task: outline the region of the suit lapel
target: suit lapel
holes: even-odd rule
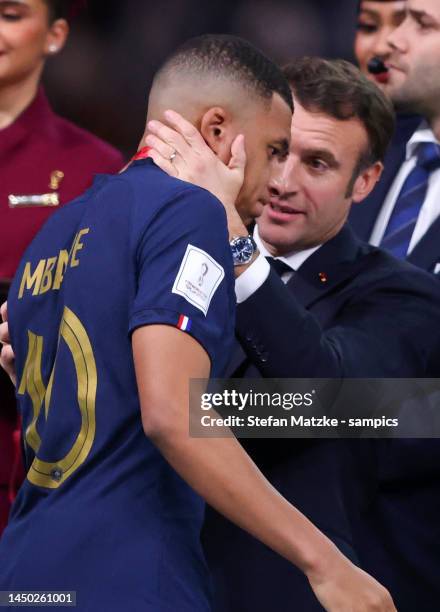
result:
[[[354,269],[362,244],[354,235],[349,227],[345,226],[336,237],[326,243],[319,249],[312,254],[293,276],[287,285],[294,293],[296,298],[305,308],[309,308],[312,304],[321,299],[353,275]]]

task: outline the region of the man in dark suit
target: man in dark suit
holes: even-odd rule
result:
[[[351,202],[360,202],[375,181],[379,156],[368,159],[366,175],[361,159],[371,133],[363,117],[338,118],[344,100],[356,99],[347,80],[342,88],[338,65],[306,61],[286,70],[296,101],[290,157],[271,181],[271,199],[258,221],[254,237],[262,254],[276,259],[271,269],[262,259],[236,280],[238,302],[236,331],[241,347],[230,370],[230,376],[299,377],[410,377],[438,376],[439,337],[431,332],[438,328],[440,315],[438,283],[423,272],[357,239],[345,222]],[[306,512],[346,553],[357,559],[390,589],[399,610],[412,611],[417,603],[424,612],[437,610],[435,573],[440,556],[428,543],[439,507],[438,472],[432,465],[438,452],[429,440],[423,447],[426,457],[416,465],[412,464],[410,479],[405,479],[408,463],[401,458],[412,445],[404,441],[355,441],[350,445],[339,441],[262,441],[247,446],[276,488]],[[238,612],[273,610],[287,612],[289,600],[296,599],[299,609],[306,612],[322,609],[311,598],[300,575],[291,571],[268,551],[214,513],[209,512],[204,539],[218,589],[219,611]],[[383,123],[372,94],[368,99],[376,125]],[[423,493],[417,501],[414,492],[423,485]],[[357,77],[348,69],[353,87]],[[423,511],[429,520],[421,521]],[[363,486],[355,487],[360,478]]]
[[[284,164],[277,163],[270,185],[271,197],[259,218],[254,236],[259,249],[248,264],[236,267],[237,333],[240,343],[228,374],[237,377],[401,377],[438,375],[439,337],[432,333],[440,324],[440,289],[434,277],[357,239],[345,222],[352,203],[359,203],[370,192],[381,173],[381,160],[392,131],[392,108],[382,94],[347,63],[308,59],[294,63],[285,71],[294,93],[295,104],[290,155]],[[407,445],[379,444],[366,440],[347,444],[342,441],[262,440],[245,444],[274,486],[312,519],[347,554],[384,579],[403,611],[414,611],[415,601],[424,612],[436,610],[434,573],[440,556],[425,545],[437,520],[419,521],[425,503],[438,509],[435,468],[431,467],[424,497],[418,500],[413,496],[420,482],[420,472],[433,458],[432,453],[411,468],[411,479],[405,480],[409,461],[400,461]],[[294,601],[297,609],[306,612],[321,610],[302,576],[274,557],[270,551],[211,511],[206,521],[205,546],[214,578],[217,612],[287,612]],[[204,157],[203,144],[182,129],[184,139],[167,134],[166,141],[180,153],[172,172],[186,179]],[[226,205],[230,236],[245,235],[233,207]],[[201,182],[222,197],[221,189],[206,178],[216,176],[205,167],[199,174]],[[386,492],[390,480],[398,494]],[[380,453],[387,456],[387,464],[381,463]],[[406,568],[413,564],[411,581]],[[270,266],[263,255],[273,258]],[[390,543],[396,548],[388,554]]]
[[[350,215],[350,223],[359,237],[387,249],[397,257],[404,259],[430,272],[438,273],[440,269],[440,153],[439,105],[440,73],[438,68],[440,60],[440,8],[437,0],[408,0],[406,18],[388,38],[389,53],[385,62],[388,80],[383,89],[392,101],[396,109],[400,113],[396,133],[385,159],[385,169],[379,185],[361,206],[354,206]]]

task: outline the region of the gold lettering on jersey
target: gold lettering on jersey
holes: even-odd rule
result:
[[[77,380],[77,398],[81,416],[81,428],[73,445],[66,456],[55,462],[48,462],[35,458],[27,475],[28,480],[35,485],[53,489],[57,488],[85,462],[91,450],[96,432],[96,416],[97,370],[92,347],[86,331],[78,317],[67,307],[65,307],[59,335],[64,341],[71,352],[75,367]],[[46,413],[50,418],[50,400],[46,407]],[[48,387],[52,393],[53,377],[53,372]]]
[[[45,406],[45,416],[46,420],[47,420],[49,412],[49,408],[51,400],[53,385],[54,378],[55,368],[53,367],[49,381],[46,391],[44,400]]]
[[[19,299],[22,298],[25,290],[32,291],[32,295],[38,295],[40,288],[43,275],[46,265],[46,261],[41,259],[36,268],[32,274],[31,263],[29,262],[26,263],[20,286],[19,295]]]
[[[59,290],[61,286],[64,276],[66,270],[68,266],[69,258],[69,254],[67,250],[61,250],[58,257],[54,280],[52,287],[53,290]]]
[[[70,266],[75,267],[79,266],[79,262],[77,258],[78,252],[83,249],[84,245],[81,241],[83,236],[89,233],[89,228],[86,228],[79,231],[74,242],[72,249],[72,253],[70,261]]]
[[[41,282],[40,288],[39,295],[41,295],[47,292],[51,289],[53,281],[53,270],[57,261],[57,257],[52,257],[54,258],[49,258],[46,262],[45,268]]]
[[[80,266],[80,252],[84,247],[83,237],[89,233],[90,229],[86,228],[79,231],[76,235],[69,254],[66,250],[61,250],[56,256],[40,260],[33,271],[32,268],[32,262],[26,262],[20,285],[18,299],[22,299],[25,291],[32,291],[32,296],[41,295],[51,290],[59,290],[61,286],[65,273],[68,267],[74,268]]]
[[[21,380],[18,391],[19,395],[29,394],[33,408],[33,414],[31,422],[27,428],[25,434],[25,441],[36,453],[40,447],[41,439],[37,430],[36,424],[45,395],[46,389],[42,379],[42,371],[43,337],[35,335],[30,331],[28,331],[28,352]]]
[[[64,342],[72,356],[76,374],[77,399],[81,417],[81,425],[80,430],[69,452],[62,458],[54,462],[43,461],[35,457],[27,475],[28,480],[35,485],[52,489],[57,488],[85,462],[91,450],[96,435],[96,417],[97,369],[92,346],[86,330],[79,319],[69,308],[65,307],[60,328],[59,345]],[[18,392],[20,395],[29,394],[33,408],[32,420],[25,433],[26,443],[37,453],[41,445],[41,439],[36,426],[43,404],[45,405],[45,416],[46,422],[50,417],[51,400],[56,368],[56,359],[46,388],[42,379],[43,338],[28,330],[28,353]],[[58,410],[69,410],[69,402],[56,406]]]

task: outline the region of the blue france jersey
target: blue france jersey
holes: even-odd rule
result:
[[[98,176],[89,192],[52,216],[26,252],[13,283],[9,298],[10,329],[16,356],[18,378],[17,395],[22,416],[27,475],[12,510],[10,522],[0,543],[0,590],[76,590],[78,611],[199,612],[209,610],[208,579],[199,540],[204,503],[167,463],[143,432],[131,347],[131,332],[141,325],[170,324],[193,336],[210,356],[212,376],[221,376],[232,346],[235,302],[232,265],[224,209],[215,197],[204,190],[168,177],[151,162],[142,160],[117,177]]]

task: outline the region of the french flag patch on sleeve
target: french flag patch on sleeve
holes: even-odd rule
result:
[[[191,319],[190,319],[186,316],[182,314],[181,314],[178,321],[177,326],[177,327],[183,331],[190,331],[191,327]]]

